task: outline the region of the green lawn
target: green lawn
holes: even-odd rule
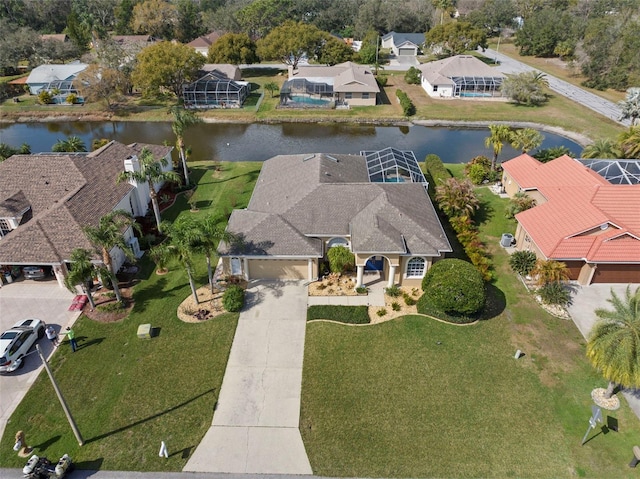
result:
[[[189,324],[181,322],[176,315],[177,307],[190,292],[184,270],[177,264],[170,265],[170,273],[161,277],[154,273],[154,265],[144,257],[141,262],[140,282],[134,289],[135,306],[129,317],[117,323],[105,324],[81,317],[74,328],[81,348],[74,354],[65,343],[58,349],[51,360],[51,366],[86,443],[79,448],[46,375],[42,373],[12,416],[0,444],[0,467],[22,467],[25,461],[11,452],[15,431],[24,430],[30,445],[35,446],[37,453],[53,458],[68,452],[80,468],[124,470],[181,470],[211,423],[237,321],[238,314],[227,314],[203,323]],[[222,163],[222,172],[213,173],[211,163],[193,163],[190,167],[199,184],[196,194],[211,200],[198,214],[224,212],[232,206],[246,207],[260,163]],[[150,341],[136,338],[137,326],[148,322],[160,333]],[[179,214],[193,214],[185,210],[186,202],[183,198],[164,214],[165,220],[174,218]],[[206,266],[203,258],[196,258],[196,280],[199,285],[206,284]],[[161,460],[157,455],[162,440],[166,442],[171,456]]]
[[[596,430],[587,444],[579,445],[590,417],[590,390],[607,384],[585,361],[584,340],[572,322],[554,318],[542,311],[507,267],[507,256],[498,245],[501,232],[513,231],[513,225],[502,216],[506,202],[482,187],[481,233],[492,254],[498,279],[488,290],[497,312],[493,318],[471,326],[452,326],[413,315],[377,325],[355,328],[326,323],[307,324],[302,396],[301,429],[314,474],[330,476],[381,477],[517,477],[544,478],[577,477],[635,477],[634,471],[628,468],[632,447],[640,438],[640,422],[626,405],[609,415],[618,419],[620,432]],[[526,355],[515,361],[515,349],[521,349]]]

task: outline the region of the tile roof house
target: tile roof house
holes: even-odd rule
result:
[[[387,48],[391,50],[395,56],[401,57],[404,56],[417,56],[422,49],[425,42],[425,33],[399,33],[391,31],[382,37],[382,48]]]
[[[289,68],[288,79],[283,85],[280,91],[281,104],[295,103],[299,97],[332,99],[339,105],[349,105],[353,106],[376,105],[377,101],[377,95],[380,89],[374,76],[369,67],[350,62],[346,62],[332,66],[300,66],[295,71],[291,65]]]
[[[448,98],[456,97],[471,98],[501,96],[500,88],[504,79],[504,75],[472,55],[457,55],[445,59],[422,64],[418,67],[421,72],[421,85],[430,97]]]
[[[45,87],[49,84],[56,81],[67,81],[71,82],[83,71],[88,67],[88,64],[77,62],[72,62],[67,64],[47,64],[38,66],[31,71],[25,83],[29,86],[31,94],[36,95]]]
[[[432,262],[452,250],[422,182],[414,182],[406,170],[400,170],[400,176],[388,177],[386,182],[372,182],[366,155],[339,155],[314,154],[310,155],[280,155],[267,160],[263,166],[247,209],[232,211],[227,230],[242,238],[237,244],[220,244],[224,273],[243,276],[247,279],[317,279],[321,272],[321,265],[329,248],[339,245],[347,246],[355,254],[358,286],[364,284],[364,272],[379,272],[388,285],[401,284],[417,286]]]
[[[93,249],[81,229],[87,225],[96,225],[101,217],[114,210],[125,210],[136,216],[145,216],[150,198],[147,184],[116,183],[117,175],[126,169],[138,168],[138,156],[144,147],[148,147],[156,158],[167,158],[171,169],[170,155],[172,147],[136,143],[127,145],[113,141],[92,153],[46,153],[27,155],[14,155],[0,164],[0,265],[48,265],[53,267],[62,288],[67,264],[73,248]],[[116,270],[124,263],[124,254],[115,248],[111,253]],[[134,250],[139,247],[130,229],[124,236]],[[101,261],[96,254],[96,262]]]
[[[516,215],[518,224],[515,236],[517,249],[534,251],[539,258],[557,260],[566,263],[572,280],[577,280],[580,284],[603,283],[640,283],[640,184],[612,184],[605,178],[576,160],[564,155],[548,163],[540,163],[526,153],[502,164],[504,169],[502,182],[507,194],[511,197],[518,192],[524,192],[536,200],[537,206]]]

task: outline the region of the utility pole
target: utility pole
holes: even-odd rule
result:
[[[84,441],[78,428],[74,420],[63,396],[56,382],[52,372],[49,367],[48,363],[46,359],[42,353],[38,344],[36,344],[36,349],[43,363],[45,369],[50,379],[57,396],[60,402],[65,413],[67,419],[80,446],[84,445]]]

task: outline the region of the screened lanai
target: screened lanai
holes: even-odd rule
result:
[[[417,159],[412,151],[402,151],[391,147],[377,151],[361,151],[360,154],[365,157],[370,182],[398,183],[409,182],[420,183],[426,188],[428,183],[419,166]]]
[[[579,159],[578,161],[603,177],[612,184],[626,185],[624,184],[635,185],[640,184],[640,160],[626,159]]]
[[[247,82],[231,80],[226,78],[220,78],[209,74],[191,83],[187,84],[183,86],[183,100],[186,108],[200,109],[215,108],[240,108],[250,92],[249,84]]]
[[[461,97],[495,97],[502,96],[501,87],[503,81],[503,77],[473,76],[452,76],[451,80],[455,83],[453,95]]]
[[[75,103],[84,103],[83,98],[79,96],[79,92],[74,86],[72,81],[66,80],[57,80],[49,82],[41,89],[47,91],[53,95],[53,103],[60,104],[66,102],[69,95],[76,95]]]

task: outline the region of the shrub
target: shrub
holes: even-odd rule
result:
[[[422,288],[430,303],[437,309],[448,314],[459,315],[471,315],[478,312],[485,306],[485,290],[482,275],[471,263],[458,259],[443,259],[435,263],[427,272],[422,282]]]
[[[122,302],[116,302],[110,303],[96,306],[96,309],[101,312],[119,312],[123,310],[125,306]]]
[[[429,192],[432,197],[435,195],[435,187],[445,182],[449,178],[451,178],[451,174],[445,167],[439,156],[434,154],[428,154],[425,159],[425,168],[429,183]]]
[[[570,291],[561,283],[557,282],[552,282],[544,285],[537,290],[538,293],[545,304],[564,306],[566,306],[570,303],[571,299]]]
[[[387,310],[385,308],[381,308],[377,310],[376,313],[379,317],[382,317],[386,315],[387,314]]]
[[[487,173],[481,165],[475,164],[470,167],[467,175],[473,184],[478,185],[482,184],[487,178]]]
[[[416,304],[416,300],[408,294],[404,293],[403,296],[404,301],[407,306],[412,306]]]
[[[474,184],[481,184],[485,180],[489,180],[491,172],[491,161],[488,157],[482,155],[472,158],[465,166],[464,172]]]
[[[409,84],[416,84],[416,85],[420,84],[420,79],[421,75],[420,70],[415,67],[412,66],[405,74],[404,76],[404,80]]]
[[[400,311],[401,307],[401,305],[397,302],[393,302],[391,305],[392,310],[395,311]]]
[[[368,288],[364,287],[365,286],[361,286],[355,289],[355,291],[359,294],[364,294],[368,293]]]
[[[378,75],[377,77],[376,75],[376,80],[379,86],[383,88],[386,87],[386,86],[388,82],[388,76],[386,75]]]
[[[415,114],[416,110],[415,106],[411,100],[406,93],[399,89],[395,91],[398,99],[403,110],[403,114],[406,116],[411,116]]]
[[[78,99],[77,95],[75,94],[70,94],[65,98],[65,102],[69,104],[73,104],[77,103]]]
[[[224,308],[229,312],[239,312],[242,308],[244,304],[245,295],[245,291],[241,287],[236,285],[232,285],[226,289],[223,295],[222,302]]]
[[[355,266],[355,256],[346,246],[336,246],[328,249],[327,255],[329,262],[331,273],[341,273],[353,269]]]
[[[386,288],[385,289],[385,293],[389,296],[394,298],[398,297],[403,293],[397,285],[393,285],[393,286]]]
[[[517,251],[511,255],[509,259],[509,264],[513,271],[523,276],[529,275],[534,268],[536,263],[536,256],[534,252],[528,251]]]
[[[513,219],[515,215],[523,211],[525,211],[535,206],[536,206],[536,200],[532,198],[525,193],[521,192],[517,192],[510,200],[505,210],[505,216],[509,219]]]
[[[38,99],[41,104],[51,104],[53,101],[53,96],[50,92],[45,90],[41,90],[38,94]]]
[[[307,319],[308,321],[316,319],[326,319],[349,324],[366,324],[370,323],[370,319],[367,306],[345,306],[323,305],[315,305],[309,307],[307,310]]]

